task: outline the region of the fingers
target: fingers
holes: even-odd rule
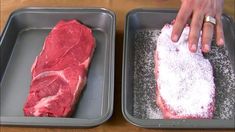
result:
[[[214,31],[215,29],[216,41],[217,45],[219,46],[224,45],[224,38],[223,27],[221,17],[221,15],[223,7],[223,0],[207,1],[200,0],[196,1],[192,0],[182,0],[182,4],[177,16],[174,24],[171,36],[171,38],[173,42],[177,42],[187,22],[191,15],[192,15],[192,19],[190,27],[189,40],[189,48],[191,52],[196,52],[198,46],[197,46],[200,35],[201,29],[202,31],[202,51],[205,52],[209,52],[212,39]],[[209,22],[203,23],[204,15],[208,15],[212,17],[215,17],[216,21],[216,25],[210,23],[210,19]]]
[[[215,29],[216,31],[215,32],[216,38],[216,42],[218,46],[220,46],[224,45],[224,35],[222,22],[221,17],[221,15],[217,15],[216,18],[217,23]]]
[[[183,2],[181,7],[177,15],[176,20],[173,26],[173,30],[171,36],[171,38],[173,42],[177,42],[184,28],[184,27],[188,20],[192,12],[192,8],[190,8],[188,2]]]
[[[214,29],[214,25],[212,23],[206,22],[203,24],[203,27],[202,32],[203,30],[202,37],[202,50],[204,53],[208,53],[210,51],[210,47],[213,35]]]
[[[189,39],[189,48],[191,52],[196,52],[197,48],[198,41],[200,36],[200,33],[202,26],[204,16],[202,12],[198,11],[194,13],[193,16],[190,28]]]

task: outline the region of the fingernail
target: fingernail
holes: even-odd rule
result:
[[[204,46],[204,50],[205,52],[209,52],[210,51],[210,47],[209,44],[205,44]]]
[[[224,45],[224,40],[222,38],[220,39],[218,44],[221,46]]]
[[[178,39],[178,36],[177,35],[173,35],[172,39],[175,43]]]
[[[195,52],[197,49],[196,44],[192,44],[191,47],[191,51]]]

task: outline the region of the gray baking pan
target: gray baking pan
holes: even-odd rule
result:
[[[148,128],[234,128],[234,121],[235,109],[234,105],[235,101],[235,78],[234,71],[235,53],[234,55],[235,48],[234,41],[235,43],[235,38],[232,19],[225,15],[222,17],[224,33],[225,33],[225,46],[221,47],[216,46],[213,39],[211,52],[203,55],[211,62],[213,68],[216,88],[214,117],[211,119],[174,119],[170,120],[163,119],[162,114],[159,108],[156,104],[156,83],[154,75],[154,52],[159,34],[161,29],[165,24],[170,23],[176,17],[177,11],[175,10],[162,10],[140,9],[136,9],[129,12],[126,17],[125,31],[124,35],[123,62],[122,95],[122,112],[127,121],[137,126]]]
[[[90,127],[99,125],[107,120],[111,117],[113,110],[114,86],[114,76],[115,28],[115,14],[111,11],[101,8],[26,8],[15,11],[11,14],[3,32],[0,43],[1,53],[1,60],[0,73],[1,77],[0,100],[1,105],[0,110],[1,118],[0,116],[1,124],[6,125],[21,125],[44,126]],[[38,55],[42,48],[45,38],[58,21],[63,20],[75,19],[91,28],[96,41],[96,47],[92,61],[89,68],[87,85],[85,87],[81,95],[78,103],[72,117],[66,118],[40,117],[24,117],[23,112],[23,106],[26,100],[29,90],[31,79],[30,69],[36,56]]]

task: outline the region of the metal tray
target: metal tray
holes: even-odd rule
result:
[[[161,29],[166,23],[170,23],[177,15],[177,10],[166,10],[144,9],[136,9],[131,11],[127,14],[126,19],[124,38],[123,59],[122,93],[122,112],[127,121],[137,126],[147,128],[234,128],[234,113],[235,109],[234,105],[235,91],[235,78],[234,74],[235,70],[235,44],[234,46],[235,36],[233,28],[233,20],[224,14],[222,18],[226,44],[224,47],[218,48],[213,41],[211,53],[205,55],[211,62],[215,72],[214,72],[216,87],[216,111],[213,119],[178,119],[167,120],[162,118],[161,112],[156,104],[155,100],[157,95],[155,93],[156,83],[153,71],[154,64],[153,59],[153,52],[156,47],[157,38]],[[225,103],[227,99],[229,103]]]
[[[44,126],[60,126],[83,127],[89,127],[96,126],[106,121],[111,117],[113,110],[114,86],[114,76],[115,28],[115,14],[111,11],[101,8],[35,8],[28,8],[17,10],[11,14],[3,32],[0,43],[1,53],[0,77],[1,81],[0,96],[0,104],[1,124],[6,125],[21,125]],[[31,76],[30,69],[36,56],[37,56],[42,48],[45,37],[47,36],[51,29],[58,21],[63,19],[66,20],[75,19],[84,24],[92,29],[96,42],[96,49],[91,64],[89,68],[87,85],[85,87],[81,95],[74,114],[69,118],[36,117],[24,117],[23,112],[23,106],[27,97],[31,80]]]

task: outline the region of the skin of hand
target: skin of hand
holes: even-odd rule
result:
[[[173,42],[177,42],[185,26],[190,18],[191,18],[190,30],[189,37],[189,44],[188,44],[190,52],[196,52],[198,46],[197,46],[200,35],[201,30],[202,32],[202,50],[205,54],[206,53],[210,51],[210,47],[213,35],[213,33],[215,33],[217,46],[221,46],[224,45],[224,38],[223,27],[221,18],[223,9],[223,5],[224,1],[222,0],[181,0],[182,3],[179,11],[176,18],[175,22],[173,26],[173,30],[171,36],[171,38]],[[216,25],[213,24],[209,22],[204,22],[205,15],[206,16],[211,16],[215,18],[216,20]]]

